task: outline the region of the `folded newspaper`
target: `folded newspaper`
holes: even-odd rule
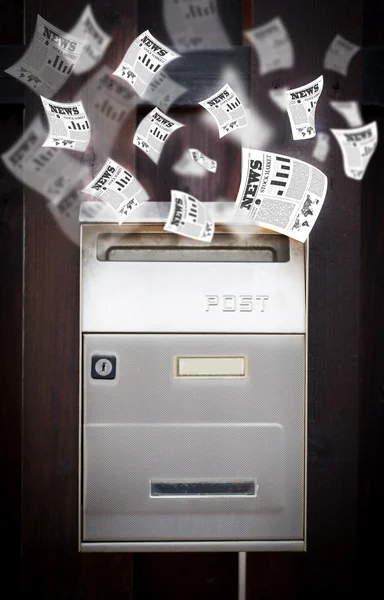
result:
[[[38,15],[34,34],[31,42],[25,53],[15,64],[8,68],[5,72],[18,79],[35,92],[44,96],[50,98],[64,85],[72,72],[83,50],[83,44],[81,40],[73,35],[62,31]]]
[[[41,147],[47,136],[47,131],[42,122],[41,118],[36,116],[19,139],[1,156],[4,163],[14,176],[27,186],[41,194],[51,202],[56,205],[88,175],[88,167],[82,165],[63,150]]]
[[[201,202],[189,194],[175,190],[171,190],[171,205],[168,217],[164,227],[166,231],[191,238],[197,240],[207,242],[211,242],[214,232],[214,223],[210,218],[206,206]]]
[[[345,76],[347,75],[350,62],[355,54],[359,51],[360,47],[348,41],[340,35],[336,35],[326,52],[324,59],[324,68],[328,70],[332,70]]]
[[[49,132],[43,146],[63,148],[83,152],[87,147],[89,143],[91,134],[90,124],[81,101],[70,103],[61,103],[52,101],[41,96],[42,103],[48,120],[49,128]]]
[[[301,242],[305,242],[321,210],[327,190],[327,177],[318,169],[302,161],[284,155],[242,148],[242,173],[240,186],[234,211],[237,217],[241,217],[256,224],[286,235]]]
[[[194,161],[200,165],[205,169],[211,172],[215,173],[217,168],[217,162],[214,160],[209,158],[197,149],[191,148],[189,150],[191,156]]]
[[[216,0],[163,0],[163,20],[165,27],[174,47],[178,50],[182,51],[208,49],[226,49],[231,47],[230,41],[222,23]]]
[[[308,139],[316,136],[315,119],[315,112],[318,100],[323,88],[323,75],[313,81],[305,85],[292,89],[286,91],[287,105],[287,110],[291,126],[292,134],[294,140]]]
[[[77,62],[74,66],[73,71],[76,74],[81,74],[90,70],[96,66],[104,56],[105,52],[113,39],[105,32],[101,28],[98,24],[93,13],[91,5],[87,5],[76,24],[68,34],[79,39],[83,42],[83,50]]]
[[[154,108],[140,123],[134,135],[133,144],[143,151],[157,164],[166,141],[171,134],[184,125],[162,113],[158,108]]]
[[[130,213],[141,204],[148,200],[149,197],[145,190],[136,178],[126,169],[111,159],[109,158],[94,179],[81,191],[83,192],[98,197],[109,204],[117,213],[118,222],[121,224]]]
[[[342,152],[343,161],[345,174],[350,178],[358,180],[362,179],[369,162],[376,148],[378,140],[378,133],[376,120],[361,127],[352,129],[330,129],[338,142]]]
[[[202,106],[213,116],[218,126],[220,138],[234,130],[247,126],[247,118],[243,104],[234,91],[227,83],[217,93],[198,103]]]
[[[160,70],[171,61],[179,57],[179,55],[160,42],[147,30],[135,39],[128,49],[122,61],[113,74],[120,77],[129,83],[139,96],[144,96],[149,86]]]
[[[281,69],[289,69],[293,67],[294,61],[294,52],[292,43],[286,27],[280,17],[276,17],[268,22],[245,33],[245,35],[257,52],[259,59],[259,73],[262,75]]]

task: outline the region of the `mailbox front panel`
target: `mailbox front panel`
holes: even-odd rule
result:
[[[82,540],[84,544],[98,542],[159,542],[304,540],[305,335],[223,334],[128,334],[84,334],[83,342]],[[113,358],[114,368],[108,379],[95,373],[95,365],[100,357]],[[105,365],[102,358],[98,368],[101,372]]]

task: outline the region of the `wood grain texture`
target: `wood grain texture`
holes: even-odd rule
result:
[[[248,598],[316,598],[331,594],[334,598],[355,586],[354,568],[357,554],[357,537],[358,447],[360,279],[361,185],[345,177],[339,148],[333,138],[329,155],[325,163],[319,163],[311,157],[315,140],[292,142],[286,115],[278,115],[278,110],[264,99],[269,88],[281,86],[296,87],[324,75],[324,87],[316,112],[316,125],[318,130],[345,126],[328,105],[330,99],[360,99],[361,61],[358,55],[351,62],[347,78],[323,69],[322,63],[325,51],[337,32],[359,45],[362,37],[362,2],[351,4],[343,0],[327,3],[289,0],[283,4],[275,0],[270,0],[267,6],[254,3],[254,26],[259,25],[277,15],[282,18],[290,33],[295,49],[295,65],[291,71],[280,71],[259,78],[257,64],[253,76],[254,100],[268,119],[273,119],[275,134],[272,150],[297,157],[318,167],[327,175],[329,187],[323,209],[310,237],[309,278],[308,435],[307,553],[299,556],[248,554]]]
[[[79,248],[65,237],[52,218],[42,198],[27,190],[25,206],[25,289],[24,304],[25,316],[23,432],[22,528],[23,576],[23,588],[25,596],[51,600],[62,599],[90,600],[112,598],[129,600],[132,594],[132,555],[83,555],[78,553],[77,491],[78,473],[78,390],[79,294]],[[106,57],[108,64],[117,65],[135,30],[135,2],[93,2],[94,11],[99,24],[116,37]],[[79,16],[82,8],[77,2],[67,2],[63,11],[63,5],[46,1],[28,2],[26,15],[28,39],[33,32],[37,13],[64,30],[68,30]],[[40,99],[27,93],[27,123],[41,108]],[[82,82],[82,77],[71,81],[57,96],[58,100],[68,100]],[[120,153],[129,158],[129,142],[120,141]]]
[[[157,600],[161,598],[167,598],[167,600],[178,600],[182,598],[186,600],[210,600],[214,599],[231,600],[237,600],[237,571],[238,557],[237,553],[170,553],[160,554],[151,553],[147,554],[135,554],[134,567],[134,600]]]
[[[3,378],[0,395],[0,468],[3,479],[1,499],[2,533],[7,546],[6,562],[17,574],[17,581],[15,585],[15,592],[19,590],[20,574],[20,513],[21,503],[20,492],[21,470],[21,418],[22,396],[22,302],[23,280],[23,194],[22,187],[11,175],[1,162],[0,167],[0,363],[2,367]],[[3,106],[0,115],[0,126],[2,133],[0,155],[12,144],[15,136],[21,133],[23,125],[23,109],[19,106]]]

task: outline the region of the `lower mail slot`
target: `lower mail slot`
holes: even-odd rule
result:
[[[233,481],[231,482],[151,482],[151,497],[175,497],[224,496],[256,496],[256,481],[245,481],[237,482]]]

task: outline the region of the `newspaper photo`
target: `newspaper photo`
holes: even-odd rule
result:
[[[13,175],[25,185],[36,191],[55,204],[59,203],[78,183],[88,175],[88,167],[82,165],[63,150],[41,147],[47,136],[47,132],[40,117],[35,117],[23,134],[2,156],[3,162]]]
[[[5,72],[21,81],[32,90],[46,97],[50,98],[64,85],[71,74],[83,50],[83,45],[81,40],[70,34],[65,33],[38,15],[34,35],[28,48],[24,54],[15,64],[8,68]]]
[[[154,108],[140,123],[134,135],[133,143],[144,152],[157,164],[166,141],[171,134],[178,129],[184,126],[184,125],[162,113],[158,108]]]
[[[335,110],[344,118],[347,123],[349,127],[359,127],[363,125],[363,122],[358,102],[354,101],[330,101],[329,103],[331,107]]]
[[[173,51],[160,42],[147,30],[135,39],[128,49],[122,61],[113,74],[128,82],[139,96],[143,97],[146,92],[149,85],[161,69],[171,61],[179,57],[179,54]]]
[[[286,112],[287,108],[288,101],[286,92],[287,92],[289,87],[285,86],[280,88],[274,88],[269,91],[269,96],[272,101],[282,112]]]
[[[137,97],[131,87],[123,81],[112,76],[112,70],[105,65],[100,68],[85,84],[79,91],[75,98],[82,101],[89,119],[92,124],[92,143],[104,152],[104,156],[109,154],[111,148],[125,121],[136,105],[137,101]]]
[[[79,19],[75,25],[71,30],[69,34],[81,40],[83,44],[83,50],[77,62],[74,66],[73,71],[76,74],[81,74],[90,70],[100,62],[112,40],[112,38],[100,28],[94,16],[91,5],[87,5]]]
[[[361,127],[352,129],[330,129],[338,142],[341,149],[343,160],[344,170],[347,177],[357,180],[362,179],[369,162],[376,148],[378,140],[378,133],[376,120]]]
[[[283,155],[257,150],[253,150],[242,148],[242,168],[241,181],[235,207],[235,215],[259,225],[286,235],[301,242],[305,242],[321,210],[327,190],[327,178],[320,170],[302,161]]]
[[[330,148],[330,135],[324,132],[319,132],[316,136],[315,140],[316,140],[315,146],[312,153],[312,157],[320,162],[324,162],[328,155]]]
[[[209,158],[197,149],[191,148],[189,150],[191,156],[194,161],[200,165],[205,169],[215,174],[217,167],[217,161]]]
[[[219,132],[219,137],[221,138],[232,131],[247,126],[247,118],[243,104],[234,91],[227,83],[217,93],[198,103],[204,108],[213,116],[217,124]]]
[[[292,134],[294,140],[299,140],[312,138],[316,135],[315,120],[315,114],[317,103],[323,88],[323,75],[311,82],[298,88],[286,90],[287,104],[287,110],[291,126]]]
[[[163,18],[165,27],[174,47],[179,51],[183,51],[207,49],[226,49],[232,47],[226,31],[224,27],[219,13],[217,0],[163,0]]]
[[[211,242],[214,232],[214,223],[210,218],[207,209],[204,204],[189,194],[175,190],[171,190],[171,204],[170,211],[163,230],[204,242]]]
[[[187,91],[187,89],[170,78],[165,71],[161,71],[151,82],[148,87],[147,91],[144,96],[144,100],[158,107],[162,112],[166,113],[172,104]]]
[[[109,158],[94,179],[81,191],[83,192],[98,197],[109,204],[117,212],[118,222],[121,224],[130,213],[141,204],[148,200],[149,197],[145,190],[136,178],[126,169],[111,159]]]
[[[52,101],[41,96],[42,103],[48,120],[49,132],[43,146],[62,148],[83,152],[87,148],[91,135],[90,124],[81,101],[70,103],[61,103]]]
[[[281,69],[289,69],[293,67],[294,63],[294,52],[293,45],[288,32],[283,22],[280,17],[276,17],[263,25],[246,32],[245,35],[257,52],[259,60],[259,73],[262,75]]]
[[[328,70],[332,70],[346,76],[348,72],[349,65],[352,59],[360,49],[360,47],[348,41],[340,35],[336,35],[332,42],[328,48],[324,58],[324,69]]]

